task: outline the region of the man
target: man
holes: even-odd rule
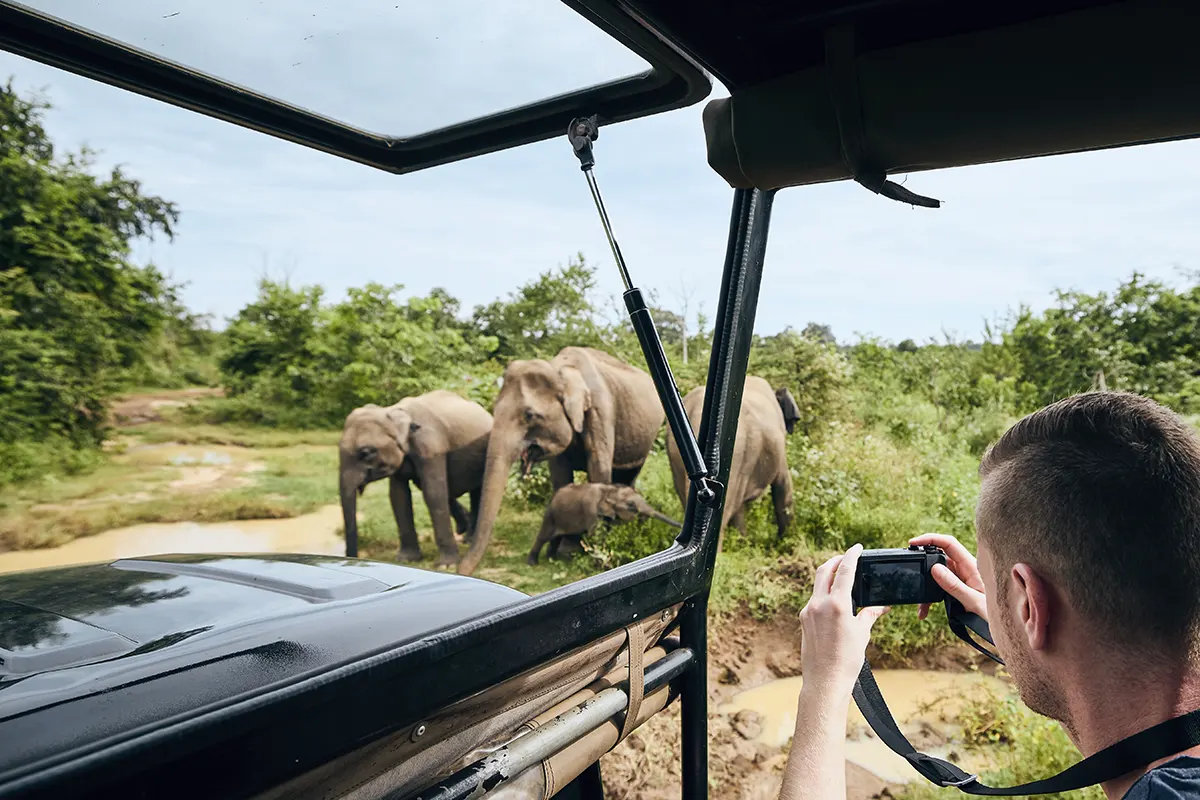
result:
[[[1025,702],[1033,710],[1059,721],[1085,757],[1157,723],[1200,707],[1200,439],[1179,416],[1148,399],[1124,393],[1088,393],[1057,402],[1019,421],[985,454],[980,467],[981,491],[976,513],[978,561],[954,537],[931,534],[913,538],[911,544],[940,546],[948,553],[949,567],[934,568],[936,582],[969,610],[988,619],[995,643]],[[873,624],[887,609],[871,608],[852,614],[851,585],[862,546],[856,545],[818,569],[812,597],[801,614],[803,682],[794,737],[782,791],[783,800],[826,800],[845,797],[845,731],[849,702]],[[1200,746],[1102,785],[1110,800],[1158,800],[1200,797]]]

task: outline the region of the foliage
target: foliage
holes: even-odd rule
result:
[[[1002,697],[988,687],[980,687],[968,696],[957,718],[963,727],[968,747],[989,746],[988,755],[994,763],[979,774],[982,782],[996,786],[1017,785],[1056,774],[1078,762],[1081,756],[1058,723],[1035,714],[1023,705],[1014,691]],[[908,786],[900,796],[905,800],[931,800],[963,796],[961,792],[954,788],[940,789],[922,781]],[[1102,800],[1106,796],[1098,786],[1092,786],[1081,790],[1038,796],[1063,800]]]
[[[485,362],[485,352],[495,348],[495,338],[471,333],[452,317],[457,304],[443,289],[399,303],[396,297],[403,287],[369,284],[361,289],[350,289],[344,302],[324,306],[321,287],[293,287],[263,279],[257,300],[243,308],[229,326],[220,360],[221,376],[233,399],[226,407],[232,418],[271,424],[310,426],[337,426],[351,409],[370,403],[389,405],[402,398],[443,387],[468,394],[482,382],[469,371]]]
[[[1102,292],[1092,295],[1074,291],[1056,291],[1057,305],[1040,315],[1022,307],[1002,339],[1020,388],[1024,408],[1028,410],[1097,385],[1102,373],[1107,389],[1132,391],[1152,396],[1186,414],[1200,409],[1200,284],[1179,292],[1135,272],[1129,280],[1122,282],[1112,294]]]
[[[49,105],[39,99],[18,97],[10,82],[0,89],[0,399],[0,442],[54,438],[77,448],[97,446],[103,435],[106,401],[127,370],[138,366],[176,309],[172,287],[154,266],[135,266],[130,260],[130,245],[133,239],[161,232],[171,236],[179,215],[175,207],[164,199],[144,194],[140,183],[116,168],[103,178],[92,174],[93,153],[57,153],[41,122]]]
[[[844,414],[843,395],[849,371],[849,363],[837,350],[827,327],[810,324],[802,334],[788,328],[776,335],[764,337],[756,336],[747,372],[767,379],[775,388],[787,387],[793,394],[801,413],[796,430],[806,436],[819,437],[827,425]]]
[[[537,358],[552,355],[565,346],[600,346],[604,342],[591,293],[595,285],[595,268],[588,266],[581,253],[564,267],[540,275],[511,293],[507,301],[499,300],[475,309],[473,316],[474,325],[483,335],[495,338],[495,345],[489,354],[503,360]]]

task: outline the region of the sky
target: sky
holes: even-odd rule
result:
[[[621,286],[589,193],[565,137],[404,176],[382,172],[0,52],[0,81],[10,76],[21,93],[39,92],[54,105],[46,128],[60,149],[98,149],[98,169],[119,165],[149,192],[177,203],[182,216],[175,239],[138,243],[135,258],[153,262],[186,287],[182,298],[196,311],[226,319],[254,297],[262,276],[324,286],[332,299],[370,281],[404,285],[406,295],[444,287],[468,309],[502,296],[580,252],[600,269],[600,292],[618,294]],[[1200,142],[1185,142],[914,174],[905,185],[945,202],[941,210],[916,209],[881,198],[850,182],[784,189],[776,199],[756,328],[762,334],[814,321],[829,325],[840,341],[868,334],[889,339],[979,338],[984,324],[1025,303],[1039,310],[1053,303],[1053,289],[1109,290],[1134,270],[1177,284],[1182,270],[1200,269]],[[24,0],[28,4],[192,66],[371,130],[406,135],[642,70],[644,63],[556,0],[439,0],[438,4],[404,0],[124,0],[120,3]],[[603,129],[596,146],[596,177],[635,284],[657,292],[660,305],[679,310],[683,296],[712,315],[716,303],[733,191],[706,164],[699,105]]]

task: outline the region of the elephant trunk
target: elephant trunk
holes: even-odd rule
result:
[[[344,525],[345,547],[345,556],[353,558],[358,558],[357,503],[359,485],[353,472],[349,470],[343,470],[340,481],[340,494]]]
[[[677,529],[682,529],[682,523],[671,518],[655,509],[652,508],[645,514],[652,518],[665,523]]]
[[[458,574],[471,575],[477,567],[487,549],[506,488],[511,467],[517,456],[521,443],[518,437],[496,436],[494,432],[489,443],[474,537],[467,552],[458,563]]]

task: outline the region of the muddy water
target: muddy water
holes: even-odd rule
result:
[[[957,673],[916,670],[876,670],[874,674],[885,699],[902,729],[920,750],[943,758],[951,756],[963,767],[977,770],[988,762],[987,754],[957,746],[960,729],[954,722],[964,696],[986,685],[1003,697],[1006,685],[999,679],[976,673]],[[802,678],[794,677],[774,681],[736,695],[719,709],[722,713],[733,714],[747,709],[758,713],[762,726],[758,741],[774,746],[784,746],[793,735],[796,725],[796,709]],[[904,759],[896,755],[873,735],[856,706],[851,702],[847,730],[847,759],[890,783],[908,783],[920,778]]]
[[[130,557],[179,553],[253,553],[276,552],[337,555],[344,553],[344,544],[335,532],[342,523],[340,506],[330,505],[314,513],[293,518],[213,523],[194,523],[146,524],[116,529],[77,539],[57,548],[17,551],[0,554],[0,573],[29,569],[111,560]]]

